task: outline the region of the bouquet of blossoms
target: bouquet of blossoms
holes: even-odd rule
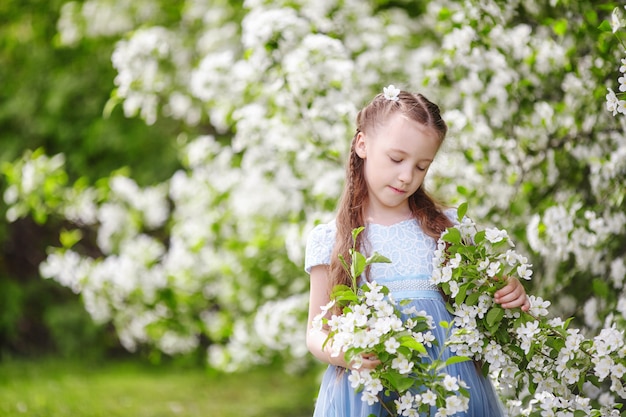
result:
[[[430,357],[427,348],[438,343],[431,331],[434,325],[432,317],[421,311],[404,308],[402,302],[396,303],[386,287],[373,282],[359,284],[358,279],[368,265],[378,262],[391,262],[376,252],[368,259],[355,248],[357,236],[364,228],[353,230],[354,245],[350,252],[351,260],[349,265],[343,258],[339,258],[352,278],[352,286],[336,285],[331,295],[331,300],[314,320],[313,326],[319,329],[325,328],[329,331],[325,344],[329,344],[333,356],[344,355],[345,361],[352,364],[349,379],[354,389],[361,392],[361,399],[371,405],[380,402],[390,415],[417,416],[421,413],[430,413],[431,407],[436,407],[443,413],[450,415],[467,410],[469,399],[467,387],[463,381],[444,372],[444,368],[450,364],[469,359],[456,356],[443,361],[440,357]],[[364,355],[374,355],[382,362],[374,370],[360,367]],[[335,306],[341,313],[328,318],[329,310]],[[440,323],[444,328],[450,328],[450,323]],[[402,314],[408,315],[408,319],[402,320]]]
[[[458,210],[458,225],[450,228],[441,236],[435,256],[432,281],[441,287],[448,299],[448,308],[454,317],[454,328],[448,340],[451,349],[460,355],[471,357],[481,363],[485,374],[491,374],[499,383],[501,388],[509,388],[518,397],[509,403],[518,408],[513,414],[537,416],[620,416],[621,405],[618,398],[626,399],[625,379],[626,369],[626,346],[623,332],[614,328],[604,329],[593,339],[586,339],[578,329],[569,328],[570,319],[547,318],[549,302],[530,295],[531,308],[527,313],[517,309],[504,309],[493,302],[493,293],[506,284],[506,277],[531,278],[532,270],[526,258],[515,251],[506,231],[492,228],[478,231],[475,224],[465,216],[467,205],[463,203]]]

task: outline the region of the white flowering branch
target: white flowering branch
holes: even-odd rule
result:
[[[528,313],[515,309],[504,309],[493,302],[492,294],[506,284],[507,276],[528,280],[532,277],[532,269],[526,258],[515,251],[506,231],[497,229],[477,230],[476,225],[465,216],[467,205],[463,203],[458,210],[458,225],[450,228],[440,238],[434,261],[433,282],[439,285],[448,297],[448,306],[458,330],[453,333],[449,341],[452,350],[458,354],[471,357],[483,364],[483,371],[498,380],[502,388],[511,387],[518,397],[516,401],[525,401],[529,414],[534,409],[541,409],[549,415],[560,415],[555,413],[571,413],[568,415],[619,416],[621,405],[615,396],[625,399],[626,349],[623,332],[613,327],[605,328],[593,339],[586,339],[578,329],[569,328],[571,319],[549,318],[547,308],[551,303],[530,295],[531,308]],[[609,394],[603,397],[602,402],[594,401],[587,393],[609,388]]]
[[[377,253],[367,258],[356,249],[357,236],[363,231],[363,227],[355,229],[352,233],[354,244],[350,251],[351,259],[349,263],[340,256],[340,260],[352,279],[352,286],[336,285],[331,295],[331,300],[314,320],[313,326],[318,329],[327,328],[329,333],[325,343],[330,345],[332,356],[344,355],[344,359],[352,368],[349,379],[353,388],[361,394],[361,399],[371,405],[379,402],[391,416],[400,415],[404,416],[430,412],[431,407],[435,407],[446,416],[467,410],[470,394],[465,383],[460,379],[444,372],[445,367],[451,364],[470,360],[466,357],[454,356],[446,360],[442,359],[443,349],[429,349],[439,343],[431,331],[434,327],[433,318],[424,311],[417,311],[415,307],[407,308],[404,302],[397,303],[386,287],[373,282],[360,282],[359,278],[370,263],[391,262],[385,257]],[[374,355],[382,362],[374,369],[361,368],[363,355]],[[327,318],[328,312],[334,308],[340,312]],[[451,323],[439,323],[443,328],[451,330]]]

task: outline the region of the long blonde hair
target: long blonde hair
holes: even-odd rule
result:
[[[355,150],[356,139],[359,132],[367,133],[373,131],[392,115],[398,113],[425,126],[432,128],[442,143],[447,132],[447,126],[441,116],[439,107],[422,95],[401,91],[397,101],[386,99],[382,93],[378,95],[358,113],[356,120],[356,132],[353,138],[347,166],[345,186],[339,202],[336,223],[337,228],[336,239],[330,261],[329,274],[333,285],[340,284],[351,285],[351,278],[341,265],[338,256],[342,255],[347,261],[349,258],[349,250],[352,246],[352,230],[365,224],[364,210],[368,200],[368,191],[364,173],[364,160],[359,157]],[[427,193],[422,185],[408,200],[412,215],[419,223],[426,234],[438,240],[445,228],[453,224],[441,210],[442,205]],[[363,233],[358,236],[357,248],[363,249],[364,237]]]

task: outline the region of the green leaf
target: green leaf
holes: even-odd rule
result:
[[[511,350],[512,352],[513,353],[517,355],[518,358],[523,358],[525,354],[522,348],[521,348],[513,343],[514,344],[507,345],[507,348]],[[510,353],[508,353],[512,356],[515,356],[510,354],[512,353]]]
[[[461,304],[462,304],[465,299],[467,290],[467,285],[462,285],[459,289],[459,290],[455,298],[455,302],[460,305]]]
[[[454,308],[451,304],[452,303],[447,302],[445,303],[446,309],[450,314],[454,314],[455,313],[455,309]],[[449,294],[449,292],[446,292],[446,294]]]
[[[414,380],[411,378],[400,374],[395,372],[386,372],[386,378],[395,389],[395,391],[399,392],[403,392],[409,389],[413,384]]]
[[[331,296],[331,298],[333,294],[341,292],[348,291],[352,292],[351,288],[348,286],[343,284],[339,284],[334,286],[332,291]]]
[[[382,352],[377,350],[376,355],[380,361],[384,363],[389,361],[390,354],[384,350]]]
[[[460,393],[467,398],[470,398],[470,394],[469,390],[460,386],[459,389],[459,393]]]
[[[412,356],[412,352],[410,348],[409,347],[403,346],[401,345],[397,350],[398,354],[400,354],[407,357],[411,357]]]
[[[505,313],[503,309],[499,307],[492,307],[494,308],[490,309],[486,316],[486,322],[489,327],[497,327],[502,319]]]
[[[404,393],[405,392],[414,385],[414,380],[411,378],[404,377],[406,378],[399,379],[397,385],[396,385],[398,392]]]
[[[509,344],[510,340],[510,336],[507,329],[505,328],[501,328],[496,332],[495,337],[499,344]]]
[[[61,230],[59,238],[60,242],[64,248],[69,249],[82,239],[82,233],[80,229],[69,230]]]
[[[602,298],[608,298],[608,296],[610,292],[608,284],[604,281],[600,279],[597,278],[592,281],[592,287],[595,294]]]
[[[484,377],[488,377],[489,375],[490,370],[490,366],[488,362],[484,362],[481,367],[481,370]]]
[[[603,21],[598,27],[599,30],[606,32],[612,32],[612,27],[609,21],[607,20],[603,20]]]
[[[535,383],[531,380],[528,385],[528,389],[530,393],[531,394],[535,395],[533,394],[536,392],[537,384]]]
[[[352,250],[352,262],[350,270],[352,278],[358,278],[362,274],[364,270],[366,265],[366,261],[365,256],[356,250]]]
[[[574,318],[575,317],[571,317],[567,319],[566,319],[564,323],[563,324],[563,329],[567,329],[570,323]]]
[[[560,337],[548,337],[545,342],[547,346],[551,347],[556,353],[560,352],[561,349],[565,347],[566,344],[564,339]]]
[[[358,297],[356,293],[349,287],[345,285],[336,285],[332,290],[330,298],[339,301],[358,301]]]
[[[445,361],[445,365],[447,366],[458,363],[469,361],[472,360],[468,357],[464,356],[458,356],[454,355],[456,356],[452,356]]]
[[[448,227],[446,232],[442,237],[443,241],[454,244],[459,244],[461,241],[461,235],[459,230],[455,227]]]
[[[352,238],[355,245],[359,234],[360,234],[364,229],[363,225],[352,230]]]
[[[468,306],[473,306],[477,304],[480,296],[480,293],[476,292],[472,292],[474,293],[469,294],[466,299],[465,302]]]
[[[442,290],[446,295],[450,295],[450,289],[449,284],[448,282],[444,282],[440,284],[441,291]]]
[[[463,218],[464,218],[468,208],[468,206],[467,202],[463,202],[465,203],[460,204],[458,208],[457,209],[457,218],[459,222],[462,222]]]
[[[480,230],[482,231],[477,232],[474,237],[474,243],[477,245],[484,241],[485,239],[486,232],[484,230]]]
[[[404,346],[420,353],[425,353],[427,352],[423,344],[414,339],[413,337],[409,336],[404,336],[399,339],[399,343],[403,346]]]
[[[377,252],[374,252],[374,254],[365,260],[366,265],[369,265],[373,263],[391,263],[392,261],[388,258],[382,255]]]
[[[552,25],[553,31],[559,36],[563,36],[567,33],[568,23],[567,19],[563,18],[555,21]]]
[[[577,387],[579,391],[579,392],[583,392],[583,386],[586,381],[585,373],[581,373],[581,374],[577,383]]]
[[[358,302],[358,296],[351,290],[347,291],[343,291],[336,293],[335,293],[333,298],[337,301],[343,301]]]

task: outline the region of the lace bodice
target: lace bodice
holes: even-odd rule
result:
[[[394,276],[429,275],[432,271],[432,253],[435,249],[435,240],[424,234],[415,220],[411,219],[388,226],[369,224],[365,230],[368,247],[363,251],[368,255],[377,252],[392,260],[391,264],[381,263],[373,264],[371,270],[371,279],[375,279]],[[336,228],[335,221],[330,223],[318,225],[310,234],[307,243],[305,262],[305,269],[308,273],[314,265],[328,265],[335,240]]]
[[[363,251],[368,255],[377,252],[389,258],[393,262],[372,264],[369,280],[386,281],[404,277],[430,277],[433,269],[432,262],[433,254],[436,248],[436,240],[424,233],[416,220],[410,219],[388,226],[376,224],[368,224],[365,230],[368,247]],[[307,243],[305,259],[305,269],[308,273],[314,265],[328,265],[335,240],[336,228],[335,221],[326,224],[318,225],[309,235]],[[447,210],[446,214],[452,221],[456,215],[456,210]],[[415,284],[423,287],[423,282]]]

